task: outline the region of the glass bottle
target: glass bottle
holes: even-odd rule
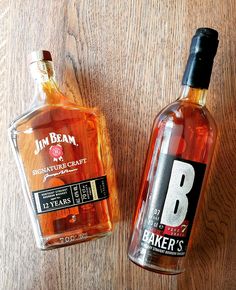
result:
[[[9,128],[9,136],[20,174],[25,197],[29,211],[37,244],[40,249],[44,250],[64,246],[105,236],[111,233],[118,216],[117,190],[109,139],[103,115],[95,108],[79,107],[67,99],[60,91],[56,83],[51,55],[49,51],[38,51],[32,53],[30,57],[30,67],[31,73],[36,83],[36,92],[34,102],[30,110],[15,120]]]
[[[217,135],[217,130],[215,122],[205,105],[207,91],[210,80],[214,57],[218,46],[218,32],[209,28],[199,28],[192,40],[189,57],[182,83],[182,92],[177,100],[163,109],[155,119],[141,185],[140,192],[132,226],[132,233],[128,253],[130,260],[144,268],[156,272],[167,274],[177,274],[184,271],[184,260],[188,245],[192,243],[190,234],[200,193],[206,180],[212,157]]]

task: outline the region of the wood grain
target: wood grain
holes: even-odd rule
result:
[[[227,290],[236,289],[236,278],[235,192],[236,158],[235,154],[236,56],[236,0],[180,0],[176,1],[166,0],[130,0],[124,1],[120,0],[40,1],[0,0],[0,73],[1,147],[0,151],[2,188],[0,196],[0,290],[21,289],[62,289],[112,289],[116,290],[171,289],[212,289]],[[103,111],[108,121],[118,179],[121,220],[115,232],[111,237],[87,243],[42,253],[36,249],[15,163],[8,143],[6,129],[10,121],[28,108],[33,96],[33,83],[29,76],[25,57],[31,50],[46,48],[52,52],[60,86],[68,96],[79,104],[83,102],[90,106],[99,106]],[[188,268],[186,273],[176,276],[164,276],[145,271],[129,262],[126,254],[131,220],[145,158],[152,121],[161,108],[177,98],[180,90],[180,83],[187,57],[191,37],[196,28],[202,26],[216,27],[220,34],[220,44],[214,67],[207,104],[218,124],[220,135],[204,200],[204,207],[198,222],[199,226],[194,238],[195,242],[193,250],[188,256]]]

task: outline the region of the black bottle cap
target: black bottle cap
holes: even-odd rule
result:
[[[216,30],[209,28],[198,28],[194,36],[193,36],[190,48],[190,53],[182,81],[182,85],[187,85],[191,87],[207,89],[209,85],[212,70],[213,62],[217,50],[218,44],[218,33]]]

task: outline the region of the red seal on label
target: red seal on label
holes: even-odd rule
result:
[[[186,219],[180,226],[176,227],[172,227],[167,225],[165,226],[164,233],[162,234],[167,235],[179,237],[186,237],[188,231],[188,227],[189,223]]]
[[[63,149],[61,145],[59,144],[58,144],[51,146],[49,149],[49,153],[50,155],[53,159],[53,161],[63,161]]]

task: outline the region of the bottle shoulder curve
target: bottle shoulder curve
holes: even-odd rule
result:
[[[23,131],[32,130],[42,124],[45,126],[46,122],[50,127],[50,123],[53,122],[61,121],[64,119],[65,121],[70,119],[72,123],[72,120],[83,120],[83,122],[90,121],[97,123],[102,122],[99,120],[104,119],[103,113],[97,108],[84,107],[73,105],[68,105],[64,106],[58,105],[42,105],[40,106],[36,106],[27,111],[15,119],[10,125],[8,131]]]
[[[178,100],[174,102],[165,107],[156,117],[154,123],[155,126],[160,126],[160,124],[169,122],[170,123],[186,123],[187,120],[193,120],[196,122],[191,122],[192,126],[197,126],[198,124],[207,125],[212,129],[212,130],[217,131],[217,126],[215,121],[213,117],[209,111],[206,107],[207,106],[202,106],[192,103]]]

